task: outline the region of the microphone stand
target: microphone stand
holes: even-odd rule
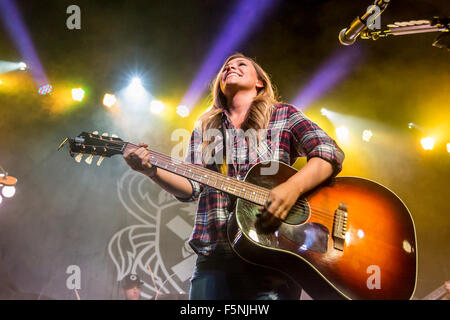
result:
[[[430,20],[414,20],[407,22],[397,22],[387,25],[387,28],[383,30],[365,30],[361,33],[360,38],[365,39],[377,40],[380,38],[385,38],[391,36],[398,36],[410,34],[417,34],[433,32],[441,32],[443,33],[436,38],[432,45],[439,48],[445,48],[449,49],[449,44],[440,43],[449,38],[450,22],[450,18],[444,18],[434,17]]]

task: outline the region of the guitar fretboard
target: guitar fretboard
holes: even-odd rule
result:
[[[268,189],[234,178],[226,176],[222,174],[205,168],[201,166],[181,161],[155,151],[149,150],[151,154],[149,162],[154,166],[184,177],[198,182],[213,188],[260,205],[264,205],[266,203],[269,193]],[[128,143],[125,148],[132,147],[134,148],[138,146]]]

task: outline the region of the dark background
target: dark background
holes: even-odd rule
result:
[[[85,299],[117,299],[116,271],[107,252],[108,242],[114,233],[137,222],[126,213],[117,198],[117,183],[128,168],[119,157],[105,162],[101,167],[74,164],[66,152],[55,152],[59,143],[65,136],[73,136],[84,130],[112,131],[125,139],[149,142],[156,151],[169,152],[174,143],[169,138],[172,131],[178,128],[191,130],[196,116],[208,106],[204,102],[186,119],[177,119],[174,109],[185,93],[217,36],[225,24],[236,1],[16,1],[47,76],[55,88],[54,97],[39,97],[28,72],[14,72],[0,77],[5,83],[0,89],[0,163],[10,174],[19,178],[16,196],[0,203],[0,278],[5,287],[2,298],[19,298],[15,292],[39,293],[57,299],[75,299],[74,294],[65,287],[67,265],[78,264],[83,272],[81,296]],[[449,279],[449,155],[444,145],[449,142],[450,88],[450,56],[448,52],[431,46],[436,33],[357,42],[364,56],[350,74],[304,111],[335,138],[334,126],[319,113],[322,106],[378,127],[373,144],[359,142],[343,147],[347,155],[341,175],[360,176],[377,181],[394,191],[407,205],[414,219],[417,233],[419,270],[415,298],[421,298]],[[370,1],[335,1],[303,0],[299,1],[277,1],[258,26],[235,50],[255,58],[271,76],[283,101],[291,102],[331,55],[342,48],[337,40],[337,34],[370,5]],[[154,96],[172,103],[165,112],[170,114],[161,119],[150,114],[137,120],[134,126],[122,126],[101,104],[104,92],[115,92],[126,86],[131,72],[141,72],[146,86]],[[382,26],[392,22],[450,16],[449,1],[428,0],[412,1],[394,0],[382,17]],[[5,28],[0,27],[0,61],[18,61],[23,60]],[[66,103],[60,97],[65,89],[82,85],[88,95],[80,104]],[[81,30],[68,30],[66,8],[74,3],[81,7]],[[435,150],[428,152],[421,151],[419,139],[429,131],[439,136]],[[408,130],[409,121],[419,124],[424,131]],[[152,186],[149,190],[157,197],[160,191]],[[7,88],[6,82],[15,84]]]

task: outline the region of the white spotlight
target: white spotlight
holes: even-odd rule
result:
[[[134,77],[126,89],[126,94],[129,100],[130,99],[134,102],[139,102],[143,100],[146,94],[145,88],[142,86],[142,82],[140,78],[136,77]]]
[[[2,189],[2,195],[7,198],[9,198],[13,197],[16,191],[16,188],[13,186],[4,186]]]
[[[130,83],[129,87],[134,88],[142,87],[142,83],[141,79],[137,77],[133,77]]]

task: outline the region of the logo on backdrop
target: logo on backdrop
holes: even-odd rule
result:
[[[130,273],[138,274],[144,283],[141,289],[141,296],[146,299],[154,299],[156,295],[173,294],[186,294],[189,289],[189,282],[195,264],[196,256],[188,244],[188,240],[193,228],[196,203],[184,203],[177,200],[171,195],[152,182],[148,177],[131,170],[127,170],[118,181],[117,194],[123,207],[118,209],[119,213],[129,214],[136,223],[120,230],[113,235],[108,246],[108,251],[116,269],[118,282]]]

